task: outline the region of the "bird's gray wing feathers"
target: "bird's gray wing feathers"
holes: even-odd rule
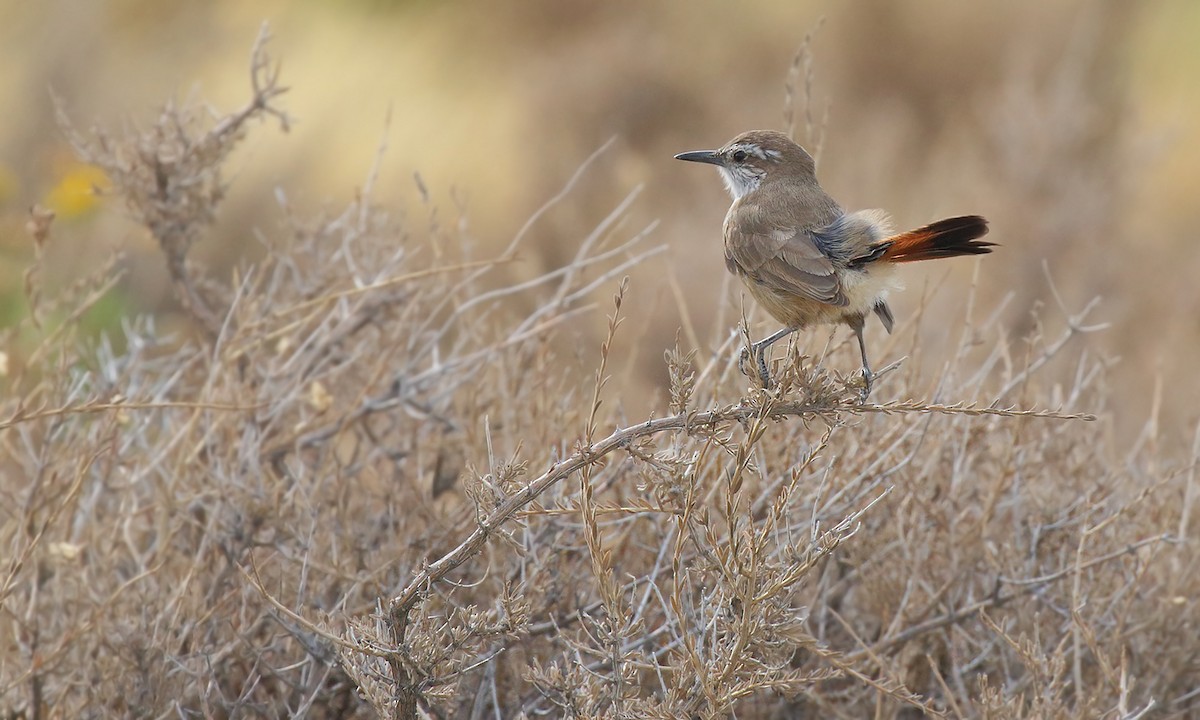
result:
[[[827,225],[811,232],[816,244],[821,251],[840,265],[856,269],[876,260],[885,252],[890,244],[883,242],[890,232],[890,218],[881,210],[864,210],[842,215]]]
[[[812,234],[802,230],[774,230],[766,232],[741,234],[737,237],[731,237],[726,244],[726,259],[731,269],[746,275],[780,294],[792,294],[831,305],[842,306],[848,303],[840,284],[834,263],[817,244]]]

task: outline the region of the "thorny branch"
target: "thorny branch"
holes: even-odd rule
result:
[[[476,526],[471,535],[453,550],[423,569],[390,603],[392,618],[402,618],[427,594],[431,586],[479,552],[490,537],[517,512],[534,500],[547,489],[579,470],[640,439],[668,431],[682,430],[691,433],[701,430],[711,430],[725,423],[742,423],[756,418],[778,420],[790,417],[812,418],[850,410],[865,413],[891,413],[908,412],[974,416],[983,415],[1073,420],[1093,420],[1094,416],[1087,414],[1071,414],[1045,410],[1026,410],[986,408],[963,404],[957,405],[925,404],[914,401],[878,404],[833,406],[811,403],[789,402],[758,404],[750,399],[740,403],[708,411],[677,414],[618,429],[604,439],[578,450],[566,459],[556,463],[502,503]]]
[[[216,122],[207,132],[200,131],[206,120],[196,105],[167,103],[153,125],[143,130],[131,126],[126,138],[116,140],[99,127],[88,140],[73,129],[61,102],[55,99],[59,123],[80,156],[102,168],[126,203],[132,217],[147,228],[162,250],[179,302],[212,340],[219,336],[226,308],[213,306],[222,302],[215,293],[202,291],[209,278],[194,277],[188,266],[188,252],[214,217],[227,189],[219,168],[240,141],[250,120],[263,116],[275,117],[285,132],[291,124],[286,114],[272,103],[288,89],[279,84],[280,67],[272,62],[265,48],[271,35],[265,23],[260,29],[251,53],[250,81],[253,95],[246,105]]]

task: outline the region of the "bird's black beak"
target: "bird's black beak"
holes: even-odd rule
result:
[[[723,164],[721,157],[716,151],[691,151],[674,155],[675,159],[686,161],[697,162],[719,165]]]

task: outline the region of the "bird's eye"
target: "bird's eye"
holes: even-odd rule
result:
[[[747,157],[747,153],[742,150],[736,150],[732,155],[732,159],[736,162],[740,163],[745,161]]]

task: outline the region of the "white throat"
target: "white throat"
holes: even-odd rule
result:
[[[732,168],[722,165],[718,167],[727,190],[735,200],[745,196],[759,187],[764,174],[747,166],[741,166]]]

